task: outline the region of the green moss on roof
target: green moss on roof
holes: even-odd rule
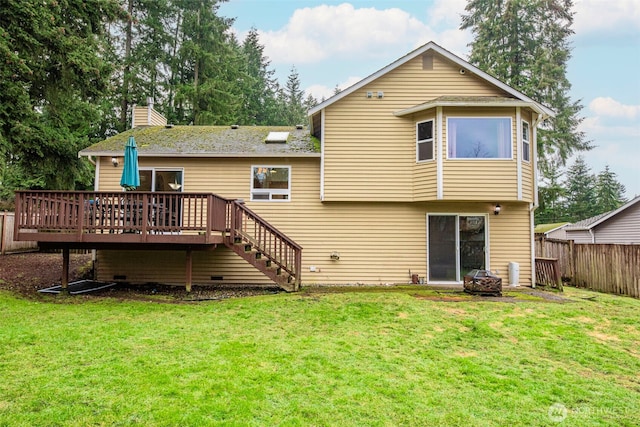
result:
[[[545,233],[565,225],[570,224],[567,222],[560,222],[562,223],[542,224],[536,225],[534,229],[534,233]]]
[[[82,150],[81,154],[88,155],[97,153],[106,154],[115,154],[122,153],[126,142],[130,136],[134,136],[140,156],[168,154],[195,155],[214,154],[227,155],[262,155],[313,154],[319,152],[319,147],[315,144],[307,128],[300,129],[290,126],[241,126],[236,129],[226,126],[153,126],[149,127],[138,127],[116,135]],[[286,143],[264,143],[269,132],[290,132]]]

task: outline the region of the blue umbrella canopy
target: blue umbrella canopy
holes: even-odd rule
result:
[[[125,146],[124,159],[124,165],[120,185],[127,190],[134,190],[140,186],[140,182],[137,147],[133,136],[130,136]]]

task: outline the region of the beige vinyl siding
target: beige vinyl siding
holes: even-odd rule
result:
[[[529,205],[525,203],[502,203],[502,209],[500,215],[490,215],[490,234],[489,243],[492,271],[498,270],[499,276],[503,278],[503,284],[507,284],[509,262],[518,262],[520,271],[520,285],[531,285],[532,269],[532,245],[533,233],[530,227]]]
[[[435,200],[437,196],[437,169],[436,160],[420,163],[415,166],[414,179],[414,197],[416,201],[420,201]]]
[[[165,126],[167,122],[166,118],[152,108],[147,107],[143,106],[136,106],[133,111],[133,123],[134,127],[141,126]]]
[[[324,109],[325,119],[324,137],[325,181],[324,195],[326,201],[412,201],[414,194],[415,144],[415,119],[395,117],[392,113],[422,103],[428,100],[445,95],[492,96],[507,96],[504,92],[479,79],[470,73],[460,74],[459,68],[436,54],[433,59],[433,70],[422,70],[422,57],[418,57],[373,81],[366,86]],[[433,189],[421,182],[418,192],[433,195]],[[379,91],[385,93],[382,99],[376,98]],[[367,92],[372,92],[373,98],[367,98]]]
[[[426,277],[426,214],[437,212],[490,213],[492,205],[488,203],[397,203],[375,202],[321,202],[319,198],[319,159],[295,159],[271,161],[267,159],[163,159],[141,158],[143,166],[184,167],[185,192],[213,192],[222,196],[245,198],[248,206],[303,247],[302,281],[304,285],[319,284],[369,284],[406,283],[410,280],[409,271]],[[185,253],[178,251],[99,251],[97,267],[99,280],[113,280],[114,275],[123,275],[133,283],[158,282],[183,285],[185,278]],[[509,261],[520,261],[522,283],[531,283],[526,264],[530,260],[530,242],[519,242],[511,235],[493,237],[493,233],[520,233],[513,236],[527,236],[528,214],[526,210],[505,205],[504,215],[488,215],[491,247],[491,269],[505,271]],[[270,284],[269,280],[227,248],[221,246],[213,251],[193,253],[193,284],[209,284],[222,283],[216,278],[223,277],[222,284]],[[291,202],[249,202],[250,176],[251,164],[291,165],[292,193]],[[102,190],[112,190],[118,187],[119,175],[110,170],[121,170],[110,165],[107,158],[102,160],[106,162],[100,179]],[[340,260],[332,261],[329,254],[334,251],[340,252]],[[522,252],[513,248],[520,245]],[[310,272],[312,265],[316,271]]]

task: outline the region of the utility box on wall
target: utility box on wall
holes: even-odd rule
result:
[[[509,262],[508,269],[509,281],[509,285],[512,286],[518,286],[519,280],[519,274],[520,270],[519,263],[515,262]]]

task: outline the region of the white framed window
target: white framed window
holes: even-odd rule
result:
[[[416,161],[418,162],[430,160],[433,160],[434,156],[434,120],[427,120],[416,124]]]
[[[522,157],[524,161],[529,162],[530,160],[530,127],[528,122],[522,121]]]
[[[290,201],[291,177],[291,166],[253,165],[251,175],[251,201]]]
[[[183,184],[184,168],[140,168],[140,185],[137,190],[140,191],[152,191],[156,192],[171,191],[181,192],[183,188]]]
[[[512,122],[510,117],[448,117],[447,122],[447,146],[449,159],[512,159]]]

